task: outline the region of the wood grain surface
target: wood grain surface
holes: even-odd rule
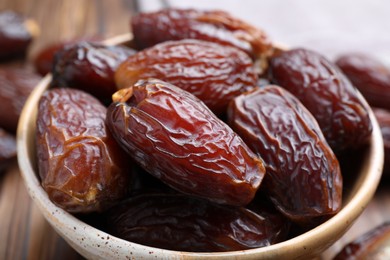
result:
[[[0,9],[11,9],[27,15],[36,21],[40,28],[40,33],[31,46],[28,56],[29,62],[40,49],[49,44],[62,40],[85,36],[98,36],[105,38],[124,33],[129,32],[129,19],[136,9],[143,5],[152,9],[160,8],[180,1],[143,1],[141,5],[129,0],[0,0]],[[5,259],[82,259],[63,239],[59,237],[44,219],[36,207],[31,201],[24,186],[16,161],[5,172],[0,175],[0,260]],[[390,219],[390,196],[387,186],[384,182],[369,206],[344,237],[323,254],[320,258],[329,260],[343,245],[369,229]],[[203,7],[207,7],[204,1],[199,4]],[[220,2],[222,8],[229,7]],[[229,9],[241,8],[235,5]],[[390,3],[385,6],[390,8]],[[258,1],[247,1],[254,3]]]

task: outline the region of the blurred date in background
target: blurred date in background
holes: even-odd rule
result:
[[[0,66],[21,67],[33,72],[33,61],[41,50],[51,44],[82,38],[102,39],[129,32],[131,15],[143,11],[153,11],[167,7],[213,9],[221,9],[265,30],[272,39],[277,39],[283,45],[294,47],[304,47],[318,51],[334,61],[339,55],[349,52],[363,52],[379,59],[390,66],[390,22],[388,16],[390,9],[390,0],[349,0],[339,1],[335,0],[321,1],[297,0],[248,0],[244,1],[230,0],[200,0],[196,1],[186,0],[68,0],[0,0],[0,10],[10,10],[15,11],[35,21],[38,27],[35,37],[29,46],[25,58],[3,62]],[[80,258],[49,226],[43,219],[38,210],[31,202],[25,190],[15,162],[5,172],[0,173],[0,242],[0,259],[71,259]],[[325,259],[339,251],[342,246],[364,232],[386,220],[390,214],[390,200],[379,190],[378,196],[355,225],[357,229],[352,228],[342,243],[338,243],[325,254]],[[0,92],[5,90],[0,85]],[[377,213],[369,215],[369,211]]]
[[[244,1],[228,0],[216,0],[212,1],[204,0],[193,1],[189,0],[117,0],[113,1],[95,0],[70,0],[66,1],[40,0],[33,1],[23,0],[0,0],[0,9],[11,9],[35,18],[42,27],[41,38],[34,42],[31,49],[32,54],[47,44],[59,40],[88,35],[99,35],[108,37],[129,31],[125,23],[119,21],[126,18],[134,12],[145,11],[153,11],[167,7],[217,9],[222,9],[250,23],[265,29],[272,39],[276,39],[289,46],[296,46],[312,48],[332,58],[347,51],[364,51],[376,56],[384,57],[390,63],[390,33],[390,23],[387,16],[390,11],[390,3],[385,0],[349,0],[339,1],[335,0],[325,1],[293,0],[248,0]]]
[[[140,1],[140,8],[144,11],[150,11],[170,6],[182,8],[194,7],[199,8],[221,8],[250,23],[265,29],[272,39],[276,39],[287,46],[297,46],[310,48],[326,55],[331,59],[345,52],[363,51],[386,60],[390,64],[390,23],[388,17],[390,10],[390,3],[385,0],[374,0],[370,1],[360,0],[349,0],[339,1],[335,0],[323,1],[295,0],[262,0],[258,1],[252,0],[241,1],[231,0],[199,0],[195,2],[190,0],[168,0],[164,1],[150,0],[148,1]]]

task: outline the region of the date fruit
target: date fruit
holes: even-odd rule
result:
[[[351,242],[344,247],[332,260],[344,260],[367,259],[389,259],[390,257],[389,249],[390,233],[390,222],[386,222],[359,236],[355,241]]]
[[[277,86],[267,86],[244,94],[234,99],[228,109],[228,124],[237,132],[256,154],[260,155],[266,167],[266,173],[261,188],[267,194],[278,209],[291,220],[302,223],[307,223],[318,217],[332,215],[338,212],[342,203],[342,178],[338,160],[327,143],[315,119],[307,109],[292,95],[287,91]]]
[[[80,90],[67,88],[63,89],[59,88],[46,91],[39,101],[38,110],[36,138],[38,165],[42,185],[49,197],[55,204],[69,212],[84,213],[103,210],[115,203],[127,194],[131,177],[128,162],[128,158],[109,132],[105,124],[106,108],[94,97]]]
[[[15,138],[12,134],[8,133],[3,129],[0,128],[0,173],[4,170],[9,163],[16,158],[16,142]]]
[[[131,26],[136,45],[141,49],[152,46],[158,43],[171,40],[192,39],[196,39],[209,41],[235,47],[245,52],[253,58],[263,60],[272,54],[273,48],[268,36],[262,30],[251,25],[223,11],[215,10],[210,10],[206,11],[191,9],[177,9],[171,8],[149,13],[143,13],[133,16],[131,22]]]
[[[256,87],[257,83],[257,76],[254,70],[252,60],[243,52],[238,49],[200,40],[182,40],[180,41],[171,41],[159,44],[145,50],[141,51],[130,57],[120,65],[115,75],[115,81],[118,88],[126,88],[133,85],[140,79],[155,78],[168,82],[191,93],[200,99],[215,113],[219,115],[226,112],[227,105],[231,99],[240,94]]]
[[[29,46],[34,38],[38,32],[38,27],[36,23],[32,20],[27,18],[20,14],[9,10],[5,10],[0,12],[0,59],[7,59],[12,57],[25,55]]]
[[[109,107],[107,113],[107,123],[115,138],[132,157],[137,162],[148,172],[173,188],[184,193],[231,205],[246,205],[252,200],[263,178],[265,171],[262,161],[247,146],[238,135],[219,119],[198,99],[193,95],[171,84],[155,79],[149,79],[144,81],[140,81],[130,88],[120,90],[113,95],[113,102]]]
[[[67,47],[55,54],[54,63],[52,72],[53,76],[53,81],[50,85],[57,87],[68,87],[80,89],[89,93],[102,100],[110,99],[112,94],[116,91],[114,79],[114,73],[118,66],[122,62],[127,58],[135,53],[135,51],[125,46],[107,46],[103,44],[84,41]]]
[[[387,109],[390,109],[390,68],[386,66],[378,60],[365,54],[354,54],[350,53],[339,57],[336,61],[337,66],[338,66],[353,84],[362,94],[370,105]]]
[[[299,99],[314,116],[318,122],[322,130],[329,145],[336,151],[343,150],[349,148],[354,148],[366,143],[372,131],[372,127],[368,111],[368,106],[360,94],[336,66],[321,55],[313,51],[305,49],[294,49],[285,52],[271,59],[269,70],[269,76],[272,82],[288,90]]]
[[[0,127],[5,129],[11,133],[15,133],[17,126],[19,117],[25,102],[30,94],[41,79],[41,77],[30,71],[26,69],[22,68],[0,67],[0,84],[1,88],[0,95]]]
[[[385,178],[389,178],[390,176],[390,111],[385,109],[377,108],[372,108],[372,109],[380,127],[384,145],[384,158],[383,173],[383,177]]]
[[[268,246],[286,239],[285,222],[282,216],[265,208],[258,214],[248,209],[216,204],[202,200],[181,195],[150,194],[132,198],[112,208],[108,213],[108,224],[113,235],[132,242],[154,247],[172,250],[196,252],[215,252],[241,250]]]
[[[38,54],[34,57],[33,64],[37,73],[38,73],[43,76],[51,72],[52,68],[53,68],[54,58],[56,52],[66,48],[68,46],[73,45],[79,42],[85,41],[92,42],[97,42],[101,39],[97,36],[93,36],[95,37],[89,37],[77,38],[65,40],[58,42],[53,43],[47,46],[46,46],[38,52]]]

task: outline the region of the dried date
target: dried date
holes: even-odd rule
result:
[[[272,82],[288,90],[302,102],[314,116],[318,122],[324,134],[327,141],[336,152],[348,148],[353,148],[361,145],[367,141],[372,131],[372,127],[368,111],[368,106],[360,94],[349,81],[341,72],[336,65],[330,62],[324,57],[316,52],[304,49],[295,49],[285,52],[271,59],[269,70],[269,75]]]
[[[18,13],[9,10],[5,10],[0,12],[0,59],[7,59],[12,57],[25,55],[29,46],[34,38],[38,32],[38,27],[34,21],[30,19],[30,20]]]
[[[9,163],[16,158],[16,142],[15,137],[11,134],[0,128],[0,173],[4,170]]]
[[[30,94],[41,79],[41,77],[30,71],[26,69],[22,68],[0,67],[0,83],[1,87],[0,96],[0,127],[5,129],[11,133],[15,133],[17,126],[19,117],[22,110],[25,102]]]
[[[295,97],[285,90],[277,86],[267,86],[244,94],[234,99],[228,109],[228,124],[239,134],[252,150],[263,158],[267,173],[260,188],[267,194],[278,209],[291,220],[302,223],[312,223],[316,219],[335,214],[341,208],[342,198],[342,178],[338,160],[327,143],[315,119],[311,114]]]
[[[366,99],[370,105],[387,109],[390,109],[390,68],[386,66],[378,60],[367,55],[361,54],[346,54],[339,57],[336,61],[337,66],[338,66],[353,84],[362,94]]]
[[[66,48],[68,46],[70,46],[83,41],[93,42],[97,42],[101,39],[97,36],[93,37],[87,37],[71,39],[58,42],[49,45],[40,50],[36,56],[34,57],[33,64],[37,73],[38,73],[43,76],[51,72],[52,68],[53,68],[54,58],[56,52]]]
[[[261,213],[257,214],[250,210],[243,208],[230,207],[180,195],[149,194],[132,198],[110,210],[108,214],[108,225],[112,234],[132,242],[164,249],[195,252],[214,252],[240,250],[262,247],[271,245],[286,239],[288,227],[284,218],[266,207],[261,208]]]
[[[82,91],[68,88],[63,89],[59,88],[50,90],[43,94],[39,102],[38,109],[36,140],[39,171],[42,185],[51,200],[60,207],[70,212],[81,213],[103,210],[125,196],[128,191],[129,182],[131,178],[128,163],[128,159],[107,129],[105,123],[106,108],[94,97]]]
[[[344,247],[332,260],[344,260],[367,259],[390,259],[390,254],[388,250],[388,245],[390,237],[390,222],[385,222],[360,236],[356,240],[351,242]]]
[[[231,130],[227,125],[216,117],[201,101],[191,94],[166,82],[154,79],[140,81],[130,88],[120,90],[113,95],[113,102],[109,107],[107,113],[107,123],[115,138],[132,157],[138,163],[148,172],[173,188],[185,193],[232,205],[245,205],[252,200],[263,178],[265,171],[262,161],[251,151],[238,135]]]
[[[150,13],[143,13],[133,16],[131,21],[131,25],[136,45],[141,49],[152,46],[158,43],[171,40],[192,39],[196,39],[209,41],[235,47],[247,53],[252,57],[264,61],[271,54],[273,50],[271,42],[268,37],[262,30],[251,25],[222,11],[216,10],[205,11],[192,9],[176,9],[172,8]]]
[[[114,73],[121,62],[136,52],[132,49],[124,46],[107,46],[103,44],[84,41],[67,47],[62,50],[57,52],[55,55],[52,73],[53,77],[52,86],[61,87],[70,87],[80,89],[89,93],[95,96],[101,100],[106,100],[111,98],[111,96],[116,90],[114,79]]]
[[[243,52],[235,48],[224,46],[210,42],[195,40],[182,40],[162,43],[140,52],[130,57],[120,65],[115,75],[115,82],[119,88],[125,88],[132,85],[140,79],[155,78],[168,82],[185,90],[193,94],[203,101],[213,112],[219,115],[226,112],[227,104],[231,99],[240,94],[256,87],[257,81],[257,76],[254,70],[252,60]]]

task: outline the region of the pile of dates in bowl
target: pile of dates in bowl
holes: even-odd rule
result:
[[[52,62],[51,75],[46,76],[27,101],[20,120],[18,132],[18,152],[20,167],[30,194],[52,226],[80,253],[87,258],[222,258],[272,259],[301,258],[318,255],[340,237],[360,214],[372,196],[379,182],[383,160],[383,145],[379,128],[366,101],[336,65],[317,52],[301,48],[279,49],[263,31],[222,11],[207,11],[188,9],[166,9],[152,13],[142,13],[131,18],[132,34],[109,40],[105,43],[81,41],[67,45],[57,51]]]

